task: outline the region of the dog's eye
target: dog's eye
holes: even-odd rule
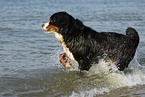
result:
[[[50,18],[50,22],[54,22],[51,20]]]
[[[50,22],[52,23],[53,22],[50,18]]]
[[[50,23],[54,23],[55,21],[54,20],[50,20]]]

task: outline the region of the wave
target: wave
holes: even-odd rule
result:
[[[74,97],[79,96],[79,97],[90,96],[94,96],[102,94],[106,92],[109,92],[115,89],[125,87],[131,87],[139,85],[145,85],[145,72],[144,74],[145,68],[138,63],[136,59],[135,59],[130,63],[130,67],[128,68],[124,71],[118,71],[117,66],[116,68],[115,63],[109,63],[105,62],[102,58],[102,60],[100,60],[98,64],[93,65],[87,73],[86,71],[83,77],[85,78],[82,78],[80,84],[76,87],[77,89],[71,93],[70,97]],[[68,70],[77,70],[78,65],[76,65],[72,68]],[[84,81],[86,77],[86,79],[88,80]]]

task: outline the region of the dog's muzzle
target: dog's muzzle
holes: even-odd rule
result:
[[[49,21],[48,23],[42,24],[42,27],[43,29],[46,33],[57,32],[59,31],[59,28],[53,25],[49,25]]]

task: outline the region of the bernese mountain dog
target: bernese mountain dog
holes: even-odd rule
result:
[[[68,63],[68,59],[76,61],[79,66],[80,71],[81,70],[86,70],[88,71],[92,65],[98,63],[100,59],[104,59],[107,62],[115,62],[116,66],[117,66],[118,70],[122,71],[126,68],[127,68],[130,62],[133,58],[135,54],[139,41],[139,37],[138,33],[134,28],[130,27],[129,26],[126,30],[126,35],[120,34],[113,32],[97,32],[89,27],[85,26],[79,19],[76,19],[67,13],[65,12],[57,12],[52,15],[49,22],[42,25],[43,29],[47,33],[54,33],[56,38],[61,42],[65,53],[62,54],[61,53],[59,57],[61,62],[63,66],[70,67]]]

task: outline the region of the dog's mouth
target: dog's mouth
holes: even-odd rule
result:
[[[46,27],[47,31],[53,31],[58,32],[59,31],[58,27],[51,25],[49,25]]]
[[[42,27],[46,34],[47,33],[52,33],[60,31],[59,30],[59,28],[53,25],[49,25],[49,23],[46,23],[42,25]]]

